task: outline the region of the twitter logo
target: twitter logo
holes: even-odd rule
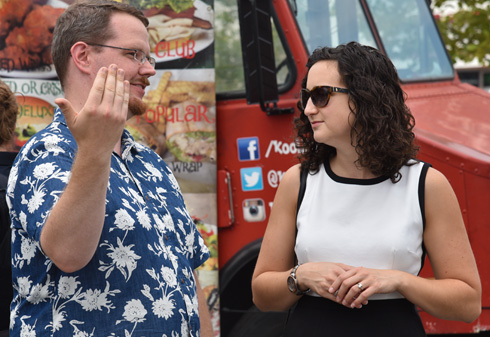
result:
[[[262,171],[261,167],[253,167],[249,168],[243,168],[240,170],[242,187],[242,191],[248,191],[263,190],[263,186]]]

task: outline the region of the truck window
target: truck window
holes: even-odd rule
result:
[[[310,54],[315,48],[322,46],[330,46],[334,47],[340,44],[354,41],[377,48],[383,48],[394,63],[403,82],[434,80],[453,78],[453,69],[434,21],[426,0],[387,1],[383,0],[365,0],[374,21],[374,26],[370,28],[367,18],[369,13],[365,13],[360,0],[289,0],[291,8],[295,11],[297,21],[307,48]],[[376,29],[383,46],[377,46],[372,29]]]
[[[378,48],[370,28],[358,0],[289,0],[291,8],[296,12],[296,18],[308,50],[310,54],[318,47],[329,46],[335,47],[340,44],[356,41],[362,44],[371,46]]]
[[[242,57],[237,2],[236,0],[215,0],[214,4],[215,8],[215,50],[216,92],[218,96],[225,94],[228,96],[241,97],[245,97],[245,83],[243,71],[243,61]],[[287,84],[291,77],[291,69],[285,49],[281,41],[280,36],[273,20],[271,18],[276,69],[277,82],[279,90]]]
[[[381,0],[366,0],[387,54],[391,59],[397,68],[400,78],[404,81],[437,80],[450,78],[454,76],[452,66],[426,0],[385,1]]]

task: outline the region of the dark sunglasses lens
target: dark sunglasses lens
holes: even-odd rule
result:
[[[310,97],[310,92],[306,89],[302,89],[300,93],[301,104],[302,104],[303,109],[305,109],[308,101]]]
[[[320,108],[324,107],[328,104],[331,94],[330,87],[326,86],[315,87],[311,92],[307,89],[302,89],[300,94],[302,106],[304,110],[310,97],[312,98],[312,101],[315,106]]]
[[[321,86],[323,87],[318,87],[314,89],[311,93],[312,99],[313,104],[317,107],[324,107],[328,104],[330,97],[330,88],[325,86]]]

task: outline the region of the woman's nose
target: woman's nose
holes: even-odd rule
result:
[[[311,98],[309,99],[308,99],[307,103],[304,109],[304,112],[306,116],[314,114],[318,112],[318,110],[312,102]]]

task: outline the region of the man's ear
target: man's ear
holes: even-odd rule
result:
[[[89,45],[84,42],[77,42],[72,46],[71,51],[72,58],[75,65],[81,72],[86,73],[90,73],[90,60],[91,62],[90,54],[91,50]]]

